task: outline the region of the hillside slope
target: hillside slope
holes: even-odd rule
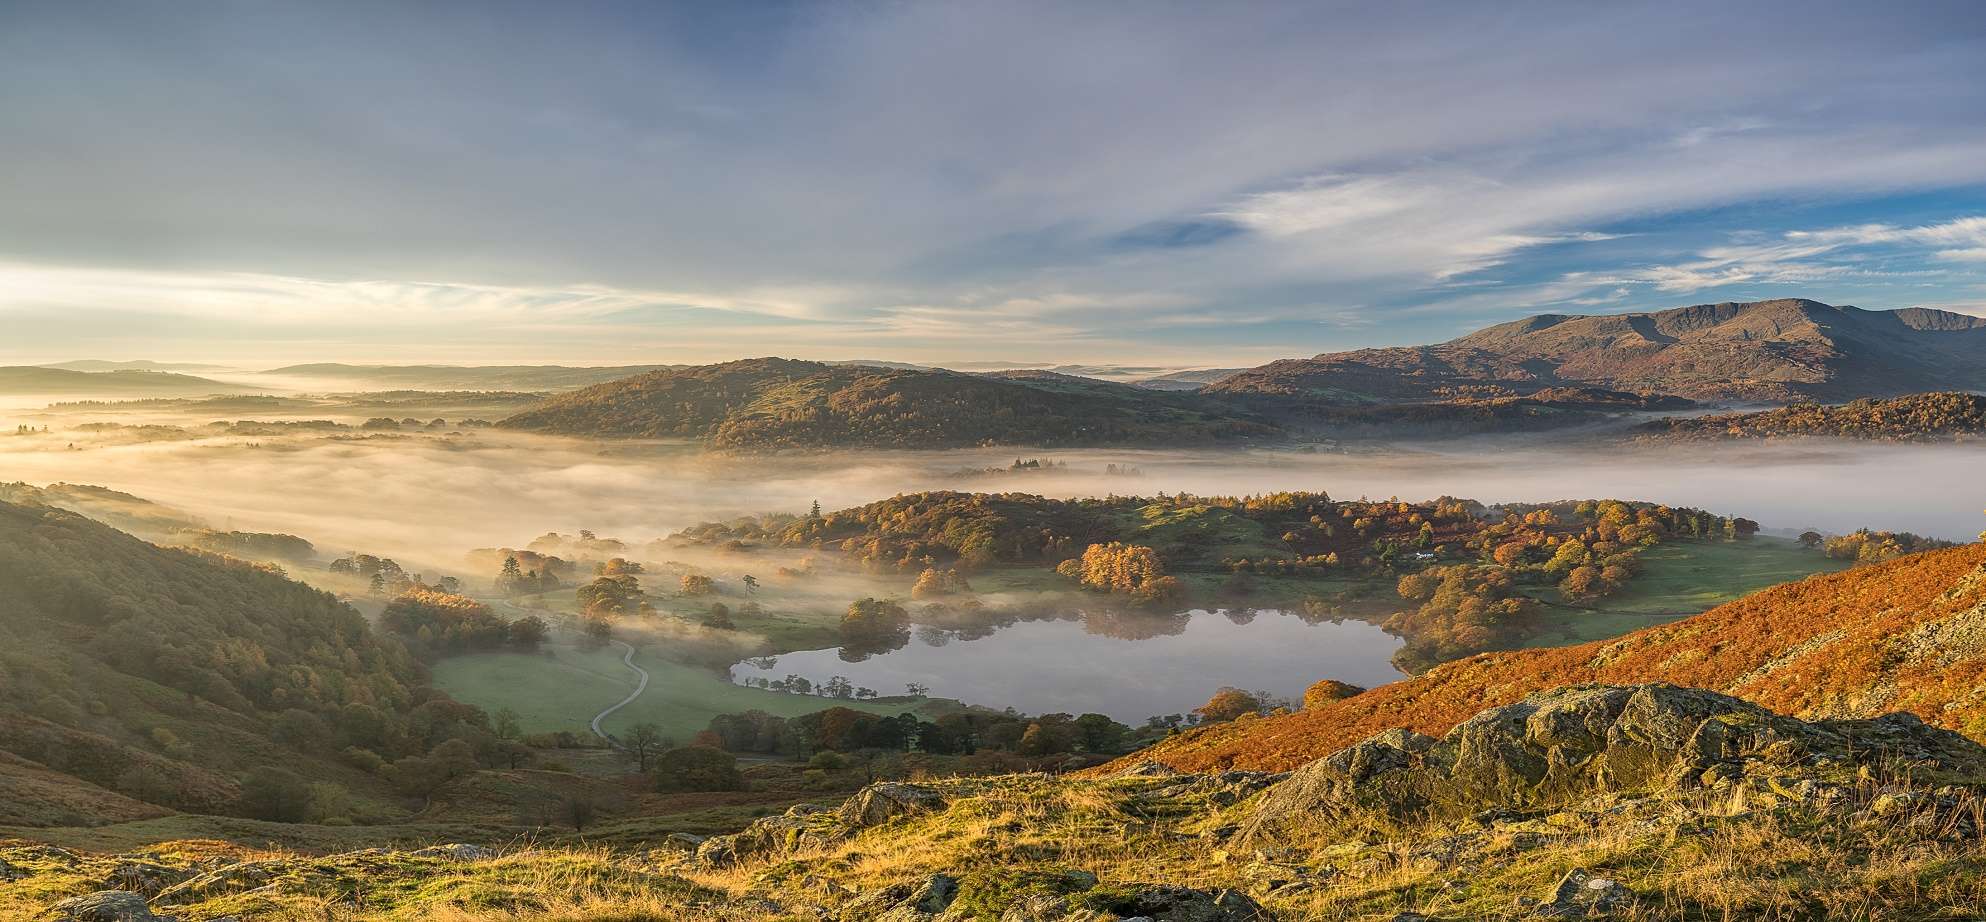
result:
[[[837,447],[943,448],[993,444],[1052,446],[1103,445],[1190,445],[1246,441],[1279,435],[1278,428],[1194,395],[1162,393],[1046,372],[1008,372],[997,375],[972,375],[940,370],[890,369],[764,358],[644,374],[566,394],[501,422],[509,428],[588,436],[693,438],[719,448]]]
[[[1638,426],[1635,435],[1643,439],[1700,441],[1818,437],[1893,442],[1971,441],[1986,435],[1986,395],[1947,392],[1912,395],[1888,399],[1863,399],[1840,405],[1804,405],[1763,411],[1680,418],[1667,418]]]
[[[242,774],[258,768],[280,768],[342,787],[365,814],[398,810],[383,778],[354,768],[339,754],[347,746],[361,746],[385,758],[421,752],[485,719],[427,688],[425,671],[398,643],[373,635],[361,615],[332,596],[254,565],[204,553],[160,548],[76,514],[51,507],[0,502],[0,714],[0,789],[36,793],[0,811],[0,824],[73,825],[117,821],[163,810],[239,815]]]
[[[1378,732],[1398,728],[1439,735],[1485,707],[1507,704],[1544,689],[1583,683],[1669,682],[1721,692],[1803,718],[1868,717],[1891,711],[1909,711],[1936,725],[1979,733],[1986,718],[1986,545],[1974,544],[1775,587],[1686,619],[1608,640],[1569,647],[1488,654],[1439,666],[1424,675],[1291,715],[1210,726],[1174,737],[1137,756],[1189,771],[1235,768],[1290,770]]]
[[[1799,299],[1707,304],[1649,313],[1591,316],[1543,315],[1490,327],[1445,343],[1423,347],[1370,349],[1274,362],[1207,385],[1203,392],[1236,396],[1325,398],[1352,401],[1420,400],[1487,389],[1527,393],[1544,387],[1585,385],[1696,398],[1784,402],[1798,399],[1843,400],[1935,390],[1986,388],[1986,319],[1920,308],[1877,312]]]

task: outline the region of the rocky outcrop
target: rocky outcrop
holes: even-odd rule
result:
[[[56,902],[43,917],[47,922],[172,922],[174,917],[156,915],[150,909],[144,896],[135,892],[113,890],[96,892]]]
[[[1080,871],[992,872],[967,875],[964,879],[941,874],[897,884],[869,894],[842,907],[838,917],[846,922],[973,922],[996,918],[1001,922],[1231,922],[1273,922],[1272,918],[1253,898],[1234,890],[1205,890],[1174,885],[1141,883],[1099,885],[1096,875]]]
[[[1772,777],[1849,780],[1859,771],[1909,771],[1922,778],[1986,779],[1986,747],[1902,713],[1869,720],[1800,721],[1718,693],[1659,684],[1632,686],[1577,686],[1535,694],[1514,704],[1483,711],[1438,739],[1400,730],[1382,733],[1302,768],[1261,795],[1243,838],[1272,833],[1285,824],[1325,822],[1351,827],[1385,828],[1468,817],[1486,810],[1523,810],[1563,806],[1600,794],[1639,795]]]
[[[900,782],[884,782],[865,787],[835,811],[809,804],[797,805],[779,816],[758,819],[740,833],[710,837],[696,846],[696,863],[706,867],[725,867],[757,858],[831,845],[864,830],[909,815],[940,810],[946,806],[945,797],[932,787]]]

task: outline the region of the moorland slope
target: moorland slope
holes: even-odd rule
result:
[[[1438,666],[1423,675],[1289,715],[1205,727],[1168,739],[1139,756],[1182,770],[1292,769],[1384,730],[1403,729],[1425,734],[1443,734],[1485,707],[1508,704],[1538,691],[1582,683],[1668,682],[1721,692],[1788,714],[1808,718],[1868,717],[1892,711],[1908,711],[1935,725],[1979,733],[1986,723],[1986,544],[1973,544],[1774,587],[1692,617],[1607,640],[1567,647],[1491,653]]]

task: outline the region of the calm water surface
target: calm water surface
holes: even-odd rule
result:
[[[801,675],[817,683],[838,675],[887,695],[903,693],[908,682],[928,686],[931,694],[989,707],[1014,707],[1025,713],[1097,711],[1126,722],[1140,722],[1153,715],[1183,713],[1203,703],[1222,685],[1298,698],[1306,685],[1326,677],[1370,687],[1403,677],[1389,662],[1402,641],[1364,621],[1310,623],[1283,611],[1260,609],[1228,612],[1193,611],[1176,615],[1084,615],[1062,620],[1025,621],[970,639],[939,629],[919,627],[903,649],[861,657],[835,649],[801,651],[738,663],[731,670],[733,681]]]

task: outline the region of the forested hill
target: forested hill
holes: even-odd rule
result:
[[[1161,392],[1048,373],[976,375],[939,370],[891,369],[762,358],[684,369],[652,372],[563,395],[501,422],[508,428],[587,436],[691,438],[718,448],[945,448],[1000,444],[1041,446],[1128,445],[1173,446],[1241,443],[1279,436],[1281,429],[1252,415],[1195,395]]]
[[[1664,419],[1637,427],[1637,436],[1652,439],[1700,441],[1707,440],[1824,437],[1893,442],[1967,441],[1986,437],[1986,397],[1976,393],[1924,393],[1891,399],[1864,399],[1837,406],[1805,405],[1756,412]]]
[[[398,643],[375,635],[358,613],[332,596],[262,567],[200,552],[160,548],[73,513],[42,505],[0,504],[0,718],[0,825],[73,825],[135,818],[173,810],[252,815],[257,806],[242,797],[242,776],[261,768],[283,768],[303,780],[337,785],[360,803],[391,797],[379,776],[358,769],[351,747],[388,759],[426,752],[445,739],[469,735],[484,717],[427,689],[424,670]]]
[[[1541,315],[1491,327],[1439,345],[1359,350],[1278,361],[1230,376],[1203,389],[1206,393],[1261,400],[1296,398],[1384,402],[1427,400],[1443,395],[1488,391],[1527,393],[1552,386],[1584,386],[1712,400],[1733,399],[1778,402],[1886,397],[1932,390],[1986,388],[1986,319],[1927,309],[1872,311],[1802,299],[1696,305],[1657,312],[1593,316]]]
[[[1437,667],[1421,676],[1288,715],[1214,726],[1167,740],[1138,756],[1190,771],[1236,768],[1290,770],[1381,731],[1399,728],[1439,735],[1484,708],[1509,704],[1535,692],[1579,683],[1666,682],[1723,692],[1780,712],[1810,718],[1870,717],[1893,711],[1909,711],[1932,723],[1977,735],[1986,730],[1986,573],[1986,544],[1974,544],[1773,587],[1701,614],[1609,640],[1568,647],[1487,654]]]

